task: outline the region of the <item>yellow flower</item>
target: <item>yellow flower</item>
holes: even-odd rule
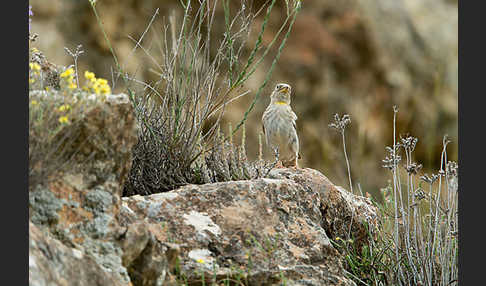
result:
[[[100,92],[103,94],[109,94],[111,93],[111,89],[108,85],[104,85],[100,88]]]
[[[46,91],[49,91],[49,87],[47,85],[45,88]]]
[[[62,105],[57,109],[62,112],[69,110],[71,108],[70,106],[65,104],[66,105]]]
[[[32,49],[31,47],[31,52],[35,53],[40,51],[36,48],[34,46]]]
[[[70,68],[64,71],[64,72],[60,74],[60,77],[64,78],[69,77],[73,75],[74,71],[72,68]]]
[[[33,62],[29,63],[29,65],[30,69],[36,71],[40,71],[41,68],[39,64],[38,63],[34,63]]]
[[[34,83],[35,81],[35,79],[31,78],[29,78],[29,83]]]
[[[38,103],[36,100],[32,100],[31,103],[33,105],[37,105]]]
[[[84,75],[86,79],[91,80],[91,79],[95,79],[95,74],[93,72],[85,71]]]
[[[203,259],[197,259],[197,262],[203,264],[205,263]]]
[[[68,85],[69,90],[70,89],[74,89],[78,87],[77,86],[76,83],[72,82]]]
[[[68,117],[66,116],[60,116],[58,121],[63,124],[65,123],[69,123]]]
[[[101,85],[106,85],[107,84],[107,80],[102,78],[99,78],[97,81],[98,84]]]

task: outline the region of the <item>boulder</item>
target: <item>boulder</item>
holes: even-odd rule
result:
[[[70,157],[69,168],[61,169],[50,175],[49,179],[33,186],[29,192],[29,221],[47,236],[47,243],[54,247],[62,244],[64,248],[58,251],[62,253],[69,251],[79,254],[98,266],[84,272],[63,272],[62,266],[52,270],[68,281],[72,280],[79,281],[77,285],[131,285],[130,279],[127,271],[122,262],[123,251],[118,237],[123,230],[116,219],[118,214],[121,201],[121,191],[127,172],[130,167],[131,149],[136,140],[135,123],[132,107],[127,95],[108,95],[104,102],[88,96],[86,100],[91,101],[81,113],[75,115],[76,121],[71,124],[63,126],[59,134],[68,134],[77,140],[66,141],[62,152],[76,154]],[[50,96],[49,100],[63,102],[63,97],[54,93],[30,92],[30,98],[39,101],[45,100],[44,96]],[[41,285],[41,280],[60,285],[65,285],[47,271],[45,276],[31,281],[31,285]],[[90,279],[92,272],[99,272],[100,278],[108,272],[112,283],[93,284]],[[83,263],[84,260],[74,260],[66,255],[66,259],[73,270],[76,263]],[[30,235],[31,244],[44,237]],[[35,252],[31,249],[30,256],[35,256]],[[52,261],[49,263],[64,263],[61,261]]]
[[[116,279],[112,273],[106,271],[94,260],[92,256],[86,254],[78,249],[69,247],[45,234],[31,222],[29,222],[29,285],[34,286],[61,285],[90,285],[94,286],[113,285],[131,285],[128,281],[124,282]]]
[[[148,231],[161,243],[173,243],[179,246],[178,276],[190,285],[197,284],[202,278],[208,283],[215,282],[220,283],[226,279],[239,280],[252,285],[276,285],[285,280],[288,285],[355,285],[345,275],[342,258],[329,240],[339,236],[346,237],[351,223],[351,233],[357,246],[366,242],[364,222],[372,231],[376,229],[378,219],[377,212],[368,199],[356,196],[333,184],[320,172],[310,169],[277,169],[270,172],[270,178],[199,185],[188,185],[174,191],[146,196],[139,195],[123,198],[119,216],[126,222],[147,221],[149,225]],[[331,208],[340,208],[334,212]]]
[[[78,285],[103,285],[99,284],[83,284],[95,271],[97,279],[113,279],[108,285],[178,285],[183,282],[189,285],[200,285],[202,278],[208,284],[214,282],[221,283],[227,279],[250,285],[278,285],[284,281],[289,285],[355,285],[345,274],[343,258],[330,242],[338,237],[345,238],[352,236],[356,248],[367,242],[366,228],[373,234],[378,226],[378,212],[368,199],[354,195],[340,187],[333,184],[320,172],[310,169],[275,169],[270,172],[269,178],[198,185],[188,185],[173,191],[145,196],[118,197],[116,192],[108,192],[100,187],[83,191],[66,185],[35,190],[31,195],[31,205],[33,212],[31,227],[30,245],[39,245],[38,240],[46,241],[66,258],[49,262],[54,264],[59,263],[75,267],[76,263],[85,263],[80,257],[90,262],[82,266],[90,269],[74,273],[64,271],[61,265],[41,264],[50,271],[41,271],[31,265],[30,271],[38,274],[31,276],[31,285],[41,285],[36,281],[49,281],[57,285],[63,285],[56,277],[80,281]],[[31,247],[30,259],[38,265],[43,261],[35,247]],[[42,228],[46,234],[40,238],[32,233],[39,233]],[[77,201],[68,200],[75,195]]]

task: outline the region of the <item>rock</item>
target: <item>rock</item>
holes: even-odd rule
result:
[[[63,150],[67,153],[73,153],[70,163],[75,167],[53,173],[47,182],[37,185],[29,193],[29,216],[31,223],[50,236],[56,247],[61,243],[66,247],[76,249],[76,253],[90,259],[90,272],[73,273],[69,271],[60,276],[67,280],[81,281],[79,285],[95,285],[90,279],[91,272],[99,272],[100,278],[108,275],[112,281],[96,285],[131,285],[130,278],[122,262],[123,251],[118,238],[122,229],[117,220],[121,200],[120,195],[125,178],[131,162],[131,149],[136,139],[135,124],[132,107],[126,95],[108,95],[104,102],[87,98],[88,103],[83,115],[78,114],[77,121],[63,127],[61,134],[69,134],[78,140],[70,141]],[[61,285],[63,284],[47,272],[40,280]],[[45,92],[31,92],[29,97],[44,101]],[[76,269],[76,264],[84,261],[66,259],[72,269]],[[62,102],[63,99],[55,94],[50,93],[50,100]]]
[[[31,222],[29,222],[29,285],[34,286],[61,285],[84,285],[89,286],[120,285],[131,285],[128,281],[124,283],[115,278],[111,273],[104,271],[92,257],[83,253],[81,250],[68,247],[59,241],[46,235]]]
[[[190,286],[203,276],[208,284],[215,278],[219,281],[227,278],[244,280],[253,285],[276,285],[285,279],[289,285],[322,285],[324,280],[326,285],[355,285],[344,274],[342,259],[336,249],[331,245],[330,238],[343,234],[337,223],[351,224],[351,212],[356,211],[351,230],[357,244],[363,244],[366,238],[360,235],[364,227],[364,219],[372,228],[376,226],[378,212],[367,199],[361,199],[332,184],[327,178],[317,171],[310,169],[293,170],[289,169],[277,169],[270,173],[271,178],[200,185],[188,185],[174,191],[146,196],[135,196],[123,198],[120,219],[126,221],[144,220],[150,224],[149,231],[159,242],[170,242],[180,246],[179,263],[179,275],[186,278]],[[340,207],[339,211],[331,212],[331,207]],[[126,233],[145,233],[144,229]],[[332,221],[329,215],[337,215]],[[238,269],[245,270],[241,274]]]
[[[366,243],[365,222],[373,234],[377,226],[377,212],[368,199],[353,195],[332,183],[320,172],[310,169],[275,169],[270,172],[270,178],[199,185],[188,185],[173,191],[146,196],[121,197],[111,181],[90,187],[92,182],[84,180],[84,174],[69,174],[43,188],[39,187],[31,193],[30,254],[31,285],[65,285],[63,281],[79,281],[77,285],[165,285],[178,285],[184,281],[195,286],[202,277],[209,283],[226,279],[238,280],[251,285],[280,285],[284,280],[287,285],[356,285],[345,276],[342,256],[329,241],[338,237],[346,238],[351,224],[351,232],[356,248]],[[60,258],[47,260],[45,253],[54,253]],[[47,252],[39,249],[52,249]],[[77,272],[70,269],[82,269]]]
[[[360,254],[362,245],[368,244],[368,232],[374,238],[379,225],[379,214],[377,209],[373,205],[370,199],[362,196],[355,195],[341,187],[335,185],[326,177],[317,171],[310,169],[302,169],[295,172],[291,172],[286,169],[279,169],[270,171],[270,176],[277,178],[288,178],[305,185],[321,189],[324,195],[320,202],[320,210],[322,217],[322,227],[326,230],[326,234],[333,240],[339,237],[343,239],[353,238],[355,248]]]
[[[136,132],[132,106],[126,95],[108,95],[105,101],[96,100],[91,96],[87,97],[87,107],[73,124],[64,126],[61,131],[79,139],[71,141],[64,149],[75,154],[71,160],[73,167],[51,175],[47,183],[37,184],[29,193],[30,241],[31,246],[30,259],[31,285],[159,285],[163,282],[173,280],[173,276],[170,272],[178,255],[178,245],[159,241],[150,230],[155,227],[143,220],[136,220],[128,215],[119,215],[127,210],[121,208],[121,192],[131,161],[131,149],[136,140]],[[40,101],[46,96],[44,92],[31,92],[30,97]],[[54,102],[64,100],[56,94],[49,94]]]
[[[116,191],[121,193],[119,186],[123,185],[131,165],[131,148],[137,142],[136,123],[132,105],[126,94],[108,95],[104,101],[94,94],[85,94],[82,102],[71,108],[76,109],[69,117],[73,122],[62,127],[53,141],[60,143],[57,145],[50,143],[55,150],[46,149],[51,153],[60,155],[50,155],[47,162],[40,161],[40,169],[45,168],[47,164],[56,165],[51,161],[58,160],[63,167],[55,170],[56,174],[52,172],[47,175],[54,178],[60,174],[65,177],[64,182],[68,182],[72,179],[76,180],[75,185],[84,184],[83,187],[90,188],[103,185],[108,193]],[[40,102],[45,101],[48,108],[56,108],[64,104],[64,95],[55,91],[49,92],[36,90],[29,93],[29,99]],[[29,143],[35,143],[39,145],[48,144],[41,138],[36,138],[37,134],[33,133],[29,139]],[[33,152],[44,149],[38,147],[29,151]],[[41,136],[46,134],[41,132]]]

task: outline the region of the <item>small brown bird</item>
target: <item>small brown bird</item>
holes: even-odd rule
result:
[[[267,146],[270,146],[279,160],[278,167],[293,167],[298,168],[297,159],[299,159],[299,140],[296,129],[296,124],[297,116],[292,110],[290,105],[291,99],[291,89],[290,85],[283,83],[278,83],[271,95],[271,101],[262,116],[263,129],[266,139]]]

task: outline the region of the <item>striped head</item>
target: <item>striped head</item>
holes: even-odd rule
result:
[[[291,100],[291,86],[287,84],[283,83],[278,83],[273,91],[271,95],[271,103],[284,104],[290,104]]]

